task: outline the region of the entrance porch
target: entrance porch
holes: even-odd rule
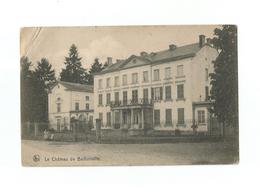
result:
[[[152,108],[138,108],[134,107],[125,109],[127,108],[116,109],[112,110],[112,127],[115,129],[119,129],[132,131],[136,131],[136,133],[141,134],[139,133],[144,133],[148,130],[153,128],[153,117],[152,112],[153,114]]]

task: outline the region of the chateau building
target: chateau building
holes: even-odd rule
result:
[[[62,81],[58,81],[56,85],[52,88],[48,95],[48,100],[49,118],[50,128],[51,128],[57,131],[70,130],[76,129],[77,130],[84,130],[89,129],[93,127],[93,112],[94,114],[93,107],[93,86],[86,85],[67,82]]]
[[[210,89],[210,79],[209,75],[214,70],[212,61],[214,61],[218,55],[218,51],[210,45],[209,40],[205,41],[205,35],[200,35],[197,43],[187,45],[179,47],[173,44],[167,49],[162,51],[149,53],[141,52],[139,56],[133,55],[124,60],[118,60],[112,64],[112,58],[108,57],[108,65],[104,70],[94,75],[94,119],[101,119],[101,123],[102,129],[126,129],[135,133],[142,133],[150,129],[157,130],[179,130],[183,132],[192,132],[195,124],[197,132],[208,132],[210,128],[210,119],[212,116],[209,111],[211,104],[208,98]]]

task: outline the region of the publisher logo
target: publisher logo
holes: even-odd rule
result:
[[[40,156],[37,154],[33,156],[33,161],[35,162],[39,162],[40,160]]]

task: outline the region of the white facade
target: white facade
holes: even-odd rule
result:
[[[48,96],[48,107],[49,111],[48,111],[50,127],[57,131],[68,130],[72,130],[72,120],[77,121],[87,124],[85,123],[93,122],[93,87],[80,84],[76,84],[67,82],[63,82],[59,81],[52,89]]]
[[[98,118],[102,119],[102,128],[117,128],[137,129],[174,130],[178,129],[182,131],[192,131],[191,125],[195,122],[198,126],[197,131],[207,131],[209,115],[208,108],[211,105],[207,98],[210,90],[210,81],[209,74],[213,72],[213,65],[212,61],[217,57],[218,52],[208,44],[204,44],[199,48],[196,47],[196,53],[190,56],[164,60],[146,63],[142,60],[142,56],[132,56],[125,61],[125,68],[118,68],[114,70],[105,72],[94,76],[94,119]],[[112,102],[109,105],[106,98],[109,93]],[[183,48],[177,49],[172,52],[181,52]],[[115,83],[115,78],[117,81],[119,77],[119,83]],[[139,99],[133,103],[133,98]],[[102,104],[100,104],[100,100],[102,94]],[[127,83],[123,83],[125,80],[127,76]],[[127,96],[128,102],[124,102],[127,98],[123,96]],[[171,52],[166,51],[169,55],[170,57]],[[109,79],[110,85],[106,83]]]

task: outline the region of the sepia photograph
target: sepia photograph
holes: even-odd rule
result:
[[[23,166],[128,166],[161,165],[194,165],[239,164],[239,135],[238,84],[237,25],[152,25],[150,26],[99,26],[65,27],[23,27],[20,31],[20,89],[21,111],[21,158]]]

